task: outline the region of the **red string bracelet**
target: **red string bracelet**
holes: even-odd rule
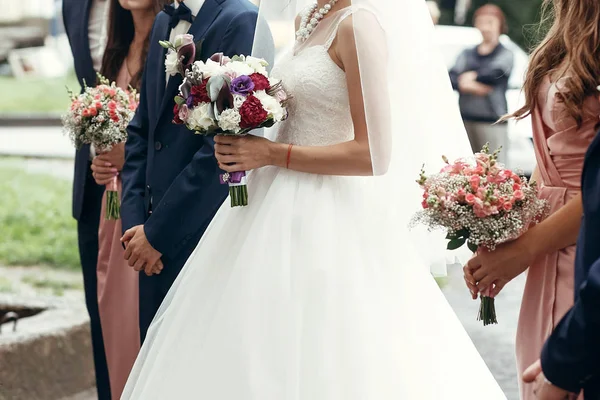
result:
[[[287,157],[286,165],[286,169],[289,169],[290,160],[291,156],[291,152],[292,150],[293,144],[289,144],[288,148]]]

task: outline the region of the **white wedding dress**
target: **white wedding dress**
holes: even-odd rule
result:
[[[232,209],[227,201],[223,204],[167,296],[150,329],[121,399],[158,400],[381,400],[506,399],[429,272],[408,244],[406,229],[382,231],[385,224],[370,201],[369,178],[322,176],[269,167],[250,173],[248,184],[250,206]],[[327,54],[330,41],[287,56],[275,66],[272,75],[282,80],[293,97],[290,106],[290,118],[281,125],[277,140],[298,145],[321,146],[347,141],[353,138],[345,75]],[[388,249],[384,237],[393,237],[398,246]]]

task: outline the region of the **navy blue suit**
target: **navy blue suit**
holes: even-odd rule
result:
[[[86,304],[90,318],[92,342],[99,400],[110,399],[108,374],[98,308],[97,295],[97,278],[96,271],[98,252],[98,232],[100,216],[101,203],[104,187],[96,184],[92,176],[89,145],[84,145],[81,149],[76,151],[73,187],[73,199],[72,208],[73,216],[78,222],[78,240],[80,257],[83,273]],[[96,81],[96,73],[94,69],[90,50],[88,32],[89,17],[92,0],[63,0],[63,21],[74,59],[75,72],[82,87],[84,81],[92,87]]]
[[[140,104],[135,117],[129,127],[129,136],[125,147],[126,159],[122,173],[123,183],[123,197],[121,211],[124,231],[134,226],[143,224],[147,239],[154,248],[162,253],[164,269],[160,275],[148,276],[140,273],[140,324],[142,340],[159,306],[217,210],[228,194],[228,186],[219,184],[219,170],[214,154],[214,143],[212,139],[195,134],[182,125],[172,124],[174,99],[182,79],[179,75],[170,77],[166,88],[164,63],[166,51],[158,44],[159,40],[168,40],[170,35],[169,16],[162,11],[156,18],[151,35],[150,46],[142,84]],[[254,5],[246,0],[206,0],[189,30],[195,41],[203,40],[200,58],[204,60],[220,51],[229,56],[251,53],[258,10]]]
[[[577,251],[575,263],[575,284],[576,290],[574,306],[564,317],[546,343],[542,352],[542,368],[548,380],[557,386],[573,392],[584,390],[585,399],[600,399],[600,134],[597,134],[586,154],[582,177],[582,190],[584,214],[577,244]]]

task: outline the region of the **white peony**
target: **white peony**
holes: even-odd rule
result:
[[[264,110],[273,118],[275,122],[279,122],[283,120],[285,116],[285,112],[284,108],[280,105],[279,101],[273,97],[267,94],[264,90],[254,92],[254,96],[260,100]]]
[[[247,56],[245,60],[246,64],[253,68],[255,73],[256,72],[265,75],[267,74],[266,67],[269,64],[263,59],[250,56]]]
[[[197,71],[203,74],[204,79],[210,78],[211,76],[223,74],[225,70],[220,64],[210,59],[205,62],[199,61],[194,62],[193,67],[194,71]]]
[[[229,63],[228,62],[227,67],[235,73],[237,77],[244,75],[250,75],[255,72],[255,70],[244,62],[240,61],[233,61]]]
[[[241,117],[238,111],[234,109],[225,109],[220,115],[218,123],[219,127],[224,131],[237,133],[241,131],[239,125],[241,121]]]
[[[234,108],[239,110],[239,109],[245,101],[246,99],[246,97],[241,95],[235,94],[233,94]]]
[[[212,106],[210,103],[203,103],[195,107],[189,114],[187,121],[188,125],[193,129],[198,130],[207,130],[214,126],[214,121],[211,117],[210,111]]]
[[[178,56],[176,52],[170,49],[167,54],[165,60],[165,72],[171,76],[176,76],[179,72],[178,67],[179,61]]]

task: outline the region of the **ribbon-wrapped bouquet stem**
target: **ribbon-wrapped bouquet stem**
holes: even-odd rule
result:
[[[498,149],[491,155],[487,144],[480,152],[475,154],[473,160],[461,159],[451,163],[443,156],[446,165],[438,174],[428,175],[422,170],[418,183],[423,190],[422,210],[413,218],[413,224],[422,223],[432,229],[441,228],[447,230],[448,250],[455,250],[466,244],[474,253],[479,249],[494,250],[498,244],[516,239],[545,214],[547,207],[546,201],[537,198],[536,182],[530,182],[497,162]],[[494,300],[488,295],[482,294],[478,318],[485,325],[497,323]]]
[[[286,103],[289,98],[280,81],[269,78],[266,68],[268,64],[265,60],[248,56],[236,56],[229,58],[220,53],[214,55],[206,61],[194,61],[199,51],[199,46],[193,42],[191,35],[178,35],[173,43],[161,42],[162,46],[168,49],[165,65],[167,73],[174,75],[178,73],[182,74],[184,79],[175,98],[173,123],[184,124],[190,130],[197,134],[210,136],[221,135],[245,135],[255,129],[270,127],[288,117]],[[248,195],[245,170],[232,173],[225,173],[220,176],[221,183],[229,185],[230,198],[232,207],[248,205]]]

